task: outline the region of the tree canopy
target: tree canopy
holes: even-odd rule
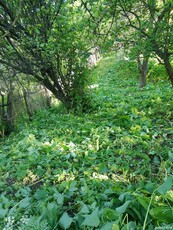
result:
[[[0,14],[1,18],[0,25],[0,34],[1,38],[0,43],[0,63],[16,70],[16,72],[34,76],[36,80],[40,82],[48,88],[54,95],[58,99],[64,103],[68,107],[72,107],[75,95],[82,91],[82,82],[85,66],[86,59],[87,41],[84,29],[85,19],[83,14],[78,5],[69,1],[65,1],[61,0],[57,1],[49,1],[45,0],[37,1],[26,1],[26,2],[15,0],[10,1],[0,0]],[[81,87],[76,87],[80,84]]]
[[[90,49],[94,44],[95,37],[100,46],[104,45],[107,40],[112,41],[108,45],[119,43],[123,43],[129,51],[133,48],[133,52],[138,57],[141,55],[145,59],[141,68],[141,73],[148,66],[146,64],[149,57],[153,55],[159,58],[164,65],[172,85],[173,85],[173,68],[171,62],[173,54],[173,4],[171,0],[150,0],[152,1],[144,0],[140,1],[134,0],[127,1],[123,0],[109,1],[102,0],[98,1],[94,0],[80,0],[78,1],[66,0],[53,1],[55,0],[28,1],[14,0],[10,1],[4,0],[0,0],[0,37],[0,63],[13,69],[17,73],[21,73],[32,76],[52,92],[56,98],[63,102],[67,108],[75,108],[76,98],[84,98],[84,87],[86,79],[85,72]],[[137,62],[142,65],[141,61]]]
[[[127,1],[123,0],[109,1],[88,1],[82,3],[84,7],[89,13],[91,21],[95,21],[95,25],[97,25],[97,36],[101,35],[100,30],[105,24],[104,18],[106,18],[109,23],[108,24],[107,32],[112,35],[112,42],[115,44],[122,44],[129,50],[133,47],[133,54],[135,49],[135,53],[137,57],[141,53],[144,57],[148,57],[152,55],[159,58],[164,65],[172,85],[173,85],[173,67],[171,62],[173,55],[173,2],[170,0],[150,0],[152,1],[145,0],[139,1],[133,0]],[[98,19],[97,17],[100,13],[100,18]],[[103,34],[107,34],[102,30]],[[98,5],[101,6],[99,9]],[[98,15],[98,11],[100,12]]]

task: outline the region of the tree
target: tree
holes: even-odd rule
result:
[[[126,26],[133,29],[134,35],[137,34],[136,38],[139,42],[139,40],[143,40],[145,49],[143,57],[149,57],[152,52],[162,60],[172,85],[173,87],[173,67],[171,64],[171,60],[173,53],[172,46],[173,48],[173,2],[169,0],[162,1],[158,0],[152,0],[148,1],[146,0],[138,1],[132,0],[128,1],[122,0],[117,0],[117,9],[119,13],[123,16],[126,22]],[[144,65],[145,67],[147,62],[146,58],[145,59]]]
[[[119,49],[123,49],[130,57],[130,59],[137,60],[138,67],[140,78],[140,85],[139,83],[140,88],[146,86],[146,79],[148,66],[149,54],[145,51],[146,45],[143,38],[142,39],[138,31],[134,30],[134,28],[127,26],[126,18],[121,11],[118,4],[118,1],[111,1],[107,2],[102,1],[102,5],[97,3],[93,1],[89,1],[85,2],[82,0],[83,5],[86,11],[89,12],[89,20],[96,26],[92,26],[97,37],[102,38],[101,42],[104,47],[108,48],[113,47],[114,50],[118,51]],[[100,11],[100,13],[97,12]]]
[[[58,99],[69,109],[75,107],[76,98],[82,97],[84,90],[84,80],[85,64],[87,57],[87,40],[85,36],[85,19],[79,6],[72,1],[62,0],[57,1],[53,0],[34,0],[30,1],[12,0],[0,0],[0,63],[28,76],[31,75],[39,82],[52,92],[54,96]]]
[[[121,18],[118,23],[117,29],[115,29],[113,37],[115,38],[116,35],[116,41],[114,44],[114,49],[117,50],[120,48],[122,49],[129,59],[129,60],[133,60],[137,61],[139,76],[139,87],[142,88],[146,86],[147,75],[148,71],[148,64],[151,53],[151,52],[152,51],[148,50],[148,45],[146,42],[140,35],[137,31],[134,31],[134,29],[127,26],[125,21]]]
[[[104,0],[97,2],[97,6],[95,7],[96,1],[86,0],[83,4],[91,16],[90,17],[93,22],[95,18],[95,23],[99,29],[99,25],[104,23],[103,18],[107,18],[107,21],[109,21],[109,28],[107,31],[115,35],[114,40],[119,42],[120,38],[125,35],[124,41],[128,41],[127,42],[126,46],[130,44],[129,48],[133,46],[136,50],[136,45],[142,50],[137,54],[142,54],[144,63],[138,61],[140,69],[141,74],[142,84],[145,83],[145,76],[147,65],[148,59],[152,53],[157,56],[161,59],[164,65],[172,85],[173,87],[173,67],[171,61],[173,54],[173,0],[140,0],[142,1],[132,0],[127,1],[125,0],[116,0],[104,1]],[[95,17],[95,13],[96,9],[100,11],[99,16],[100,14],[100,20]],[[87,6],[92,6],[90,8]],[[132,36],[134,38],[131,40]],[[141,45],[141,40],[143,44]]]

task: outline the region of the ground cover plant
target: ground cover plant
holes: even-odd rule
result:
[[[138,75],[135,63],[122,60],[118,62],[114,56],[106,56],[91,73],[96,79],[95,83],[90,86],[93,106],[90,112],[83,114],[65,113],[57,108],[38,112],[33,118],[33,122],[22,121],[18,127],[17,131],[1,142],[0,157],[0,229],[6,230],[15,229],[35,230],[76,229],[119,230],[132,229],[173,229],[173,192],[172,188],[173,180],[172,176],[173,162],[173,145],[172,141],[173,133],[173,94],[171,85],[159,76],[159,82],[151,76],[146,88],[138,90]]]

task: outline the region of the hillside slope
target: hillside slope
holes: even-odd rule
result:
[[[43,230],[64,229],[96,229],[100,230],[137,229],[153,229],[159,225],[173,229],[173,193],[171,189],[173,182],[172,176],[173,162],[173,93],[169,83],[164,80],[156,83],[149,82],[147,87],[141,91],[138,87],[138,82],[135,63],[122,61],[117,62],[114,57],[109,56],[103,59],[91,73],[98,80],[90,88],[93,99],[93,111],[89,113],[78,115],[64,113],[55,108],[38,112],[35,116],[32,123],[22,123],[19,127],[17,132],[13,134],[3,142],[0,151],[0,225],[0,229],[29,229]]]

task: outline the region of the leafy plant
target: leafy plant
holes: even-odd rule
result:
[[[173,183],[172,174],[173,165],[172,152],[172,119],[173,111],[172,90],[166,81],[156,85],[150,81],[146,89],[139,90],[137,77],[133,77],[133,71],[126,67],[127,61],[116,62],[114,56],[108,56],[101,60],[98,66],[91,71],[97,80],[97,87],[90,88],[90,92],[95,99],[95,108],[89,113],[62,113],[55,107],[49,110],[43,110],[36,113],[31,123],[22,120],[18,126],[18,130],[1,143],[0,156],[1,179],[0,186],[0,223],[3,229],[77,229],[99,229],[103,230],[122,229],[132,229],[136,230],[153,229],[157,227],[172,227],[172,212],[173,196],[172,187]],[[122,75],[122,68],[127,68],[127,75]]]

